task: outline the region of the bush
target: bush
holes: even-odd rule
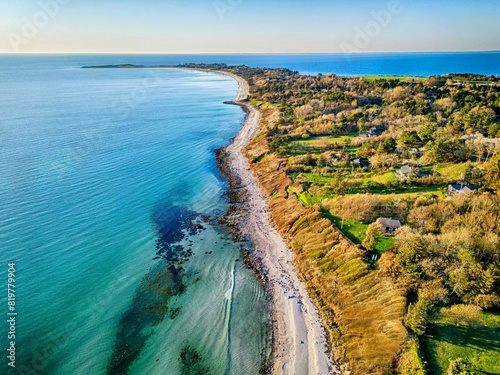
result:
[[[468,367],[467,363],[461,358],[457,358],[457,359],[450,361],[450,365],[447,371],[447,375],[473,375],[473,373]]]
[[[409,305],[408,311],[404,319],[404,322],[407,328],[408,328],[416,334],[420,336],[424,334],[427,328],[428,320],[429,322],[428,316],[431,304],[428,300],[424,299],[419,299],[417,302]]]

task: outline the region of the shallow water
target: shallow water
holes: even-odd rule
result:
[[[216,169],[213,150],[227,144],[242,126],[244,114],[240,108],[222,103],[235,97],[236,81],[221,75],[175,70],[83,70],[65,62],[14,58],[0,58],[0,149],[3,156],[0,162],[0,226],[2,278],[8,261],[16,261],[18,290],[17,357],[18,370],[32,369],[38,374],[87,374],[91,373],[170,374],[210,373],[215,374],[256,374],[269,353],[269,308],[266,294],[254,275],[240,260],[240,247],[218,226],[201,220],[200,216],[219,214],[228,206],[223,196],[225,186]],[[5,346],[7,325],[0,326],[0,340]]]

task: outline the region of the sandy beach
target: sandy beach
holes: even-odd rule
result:
[[[253,107],[242,102],[248,97],[248,84],[244,79],[232,74],[228,74],[238,81],[239,88],[235,101],[246,109],[247,116],[243,127],[231,145],[226,148],[228,158],[227,162],[231,172],[240,177],[242,185],[247,190],[248,200],[248,208],[244,214],[242,230],[251,239],[255,246],[256,255],[261,261],[274,302],[274,331],[273,374],[314,374],[319,375],[340,374],[339,369],[335,367],[327,348],[326,334],[317,310],[307,293],[304,283],[298,278],[293,265],[293,252],[289,249],[284,240],[271,223],[267,201],[249,167],[248,161],[243,152],[244,148],[256,134],[259,128],[260,112]]]

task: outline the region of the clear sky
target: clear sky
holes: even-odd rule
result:
[[[313,0],[309,1],[289,0],[93,0],[0,0],[0,52],[186,53],[303,53],[405,51],[453,51],[500,50],[500,0]]]

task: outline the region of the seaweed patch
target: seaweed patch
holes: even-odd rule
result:
[[[162,322],[167,315],[172,320],[180,313],[181,307],[169,308],[169,303],[172,298],[183,293],[186,288],[186,276],[183,266],[192,254],[191,248],[178,245],[187,235],[195,235],[204,229],[198,214],[183,207],[169,205],[158,207],[151,217],[158,235],[156,246],[156,258],[161,260],[153,269],[146,274],[137,289],[131,304],[120,319],[112,355],[107,370],[107,374],[127,374],[131,365],[138,357],[153,332],[152,328]],[[188,352],[184,357],[191,358]]]

